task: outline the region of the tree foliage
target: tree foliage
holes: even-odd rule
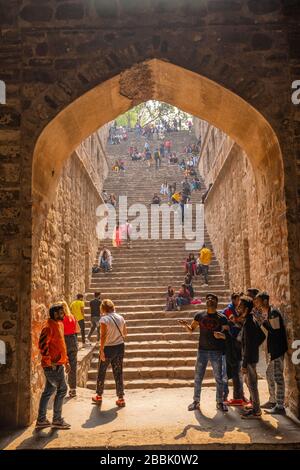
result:
[[[118,117],[116,120],[118,126],[125,126],[134,127],[139,122],[143,128],[149,125],[158,124],[164,121],[172,124],[175,118],[178,120],[180,118],[184,122],[192,118],[192,116],[169,104],[163,102],[151,100],[140,104],[136,106],[124,114]]]

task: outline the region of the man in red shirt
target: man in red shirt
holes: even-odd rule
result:
[[[38,416],[36,424],[36,429],[42,429],[50,426],[54,428],[65,429],[69,429],[70,425],[64,421],[61,415],[64,398],[67,392],[67,386],[65,378],[65,371],[69,374],[70,368],[64,337],[64,330],[63,321],[65,313],[62,304],[51,305],[49,312],[49,318],[44,325],[41,332],[39,340],[39,347],[42,358],[41,362],[44,372],[46,380],[45,388],[41,396],[39,407]],[[46,416],[48,403],[51,397],[56,392],[54,403],[53,418],[52,425]]]

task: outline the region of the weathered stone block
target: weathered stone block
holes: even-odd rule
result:
[[[256,15],[263,15],[271,13],[280,9],[281,5],[281,4],[280,0],[249,0],[248,3],[248,7],[251,13],[253,13]]]
[[[52,17],[53,11],[51,7],[50,6],[40,5],[27,5],[22,9],[20,13],[20,17],[24,20],[31,23],[38,22],[42,22],[49,21]]]
[[[208,11],[211,13],[218,13],[218,12],[223,14],[227,11],[231,12],[236,11],[240,11],[242,7],[242,6],[241,2],[232,0],[209,0],[208,5]]]
[[[254,50],[267,50],[271,49],[273,42],[273,38],[265,34],[258,33],[252,36],[251,43]]]
[[[1,105],[0,108],[0,129],[8,128],[9,129],[18,129],[20,125],[20,121],[21,117],[19,112],[11,107],[3,105]]]
[[[84,8],[82,4],[74,3],[65,3],[58,6],[56,11],[55,18],[58,20],[79,20],[83,18],[84,14]]]

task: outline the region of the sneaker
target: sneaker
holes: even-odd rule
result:
[[[243,409],[246,410],[251,410],[253,409],[253,405],[250,401],[250,403],[248,403],[245,405],[243,405]]]
[[[97,404],[102,404],[102,396],[98,395],[96,395],[92,397],[92,403]]]
[[[194,402],[192,403],[188,406],[188,411],[193,411],[197,410],[200,411],[200,402],[196,401],[192,401]]]
[[[69,397],[71,398],[76,397],[77,393],[76,395],[76,390],[74,389],[70,389],[69,392]]]
[[[61,420],[55,421],[52,422],[52,428],[62,429],[66,430],[71,428],[71,425],[65,422],[63,418]]]
[[[225,400],[224,403],[225,405],[232,406],[243,406],[244,402],[243,399],[232,399],[228,400]]]
[[[277,404],[269,401],[268,401],[262,405],[261,406],[262,409],[269,409],[269,410],[273,409],[276,405]]]
[[[41,429],[48,428],[46,427],[51,427],[51,424],[49,420],[47,419],[46,419],[39,421],[38,419],[35,426],[35,428],[36,430]]]
[[[245,397],[243,397],[243,402],[245,405],[250,404],[251,404],[251,400],[250,400]]]
[[[274,405],[276,406],[269,410],[264,411],[268,414],[273,415],[286,415],[286,411],[284,407],[281,407],[277,405]]]
[[[227,405],[224,403],[217,403],[216,407],[218,411],[219,410],[223,412],[227,412],[229,411]]]
[[[261,419],[262,414],[261,411],[256,413],[252,410],[248,410],[243,413],[241,417],[243,419]]]
[[[126,405],[125,400],[123,398],[119,398],[116,402],[116,405],[121,408],[121,407],[125,407]]]

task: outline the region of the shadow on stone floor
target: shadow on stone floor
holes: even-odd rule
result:
[[[58,430],[56,429],[50,429],[49,431],[41,430],[37,431],[33,431],[31,436],[20,443],[16,448],[16,450],[27,449],[33,449],[37,450],[45,448],[50,442],[58,438],[59,437]],[[62,432],[66,432],[64,431],[62,430]]]
[[[211,438],[219,439],[223,437],[228,433],[234,431],[243,433],[248,435],[251,441],[257,437],[257,432],[265,434],[264,433],[275,440],[284,438],[284,434],[281,434],[280,427],[280,420],[275,419],[277,423],[274,425],[264,419],[251,421],[242,420],[240,411],[237,408],[233,409],[231,407],[229,413],[225,413],[217,411],[215,416],[212,418],[206,416],[201,412],[195,410],[194,415],[199,424],[200,425],[189,425],[185,426],[182,432],[174,437],[177,440],[185,438],[190,430],[193,429],[200,432],[207,432]],[[284,416],[283,420],[288,420],[290,419]]]
[[[108,410],[102,411],[100,406],[95,405],[94,406],[89,417],[86,421],[86,422],[82,424],[82,428],[95,428],[109,423],[113,421],[118,417],[118,413],[116,412],[120,410],[118,407],[114,407]]]

